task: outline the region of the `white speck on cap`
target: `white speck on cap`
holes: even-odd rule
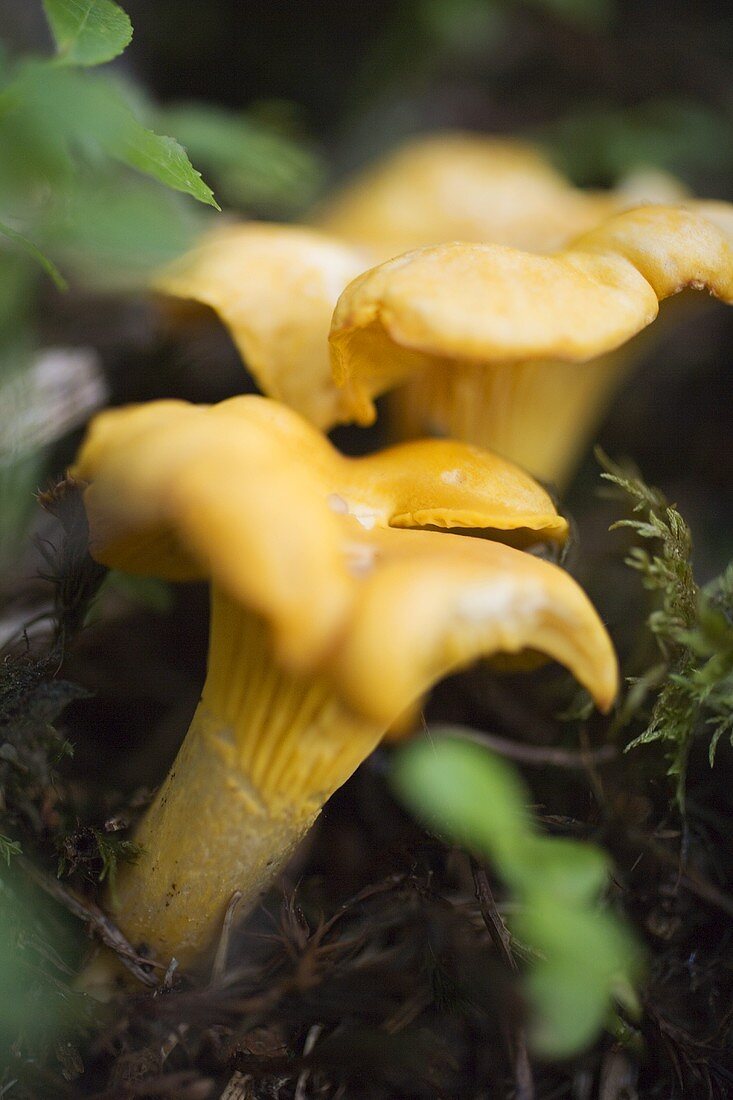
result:
[[[456,605],[456,611],[459,617],[468,622],[478,624],[485,621],[500,620],[511,614],[514,618],[518,615],[525,619],[533,619],[545,604],[545,598],[541,590],[535,586],[528,587],[508,578],[502,578],[496,581],[480,584],[466,590],[460,595]]]
[[[328,507],[335,513],[340,514],[347,514],[349,510],[348,503],[343,497],[336,493],[330,493],[327,498]]]

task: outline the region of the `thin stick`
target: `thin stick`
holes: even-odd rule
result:
[[[33,882],[79,919],[89,924],[100,940],[117,954],[122,964],[143,984],[150,987],[157,987],[159,979],[147,969],[152,967],[164,970],[164,966],[141,956],[137,953],[118,928],[94,902],[90,901],[37,868],[23,856],[16,856],[15,860]]]
[[[518,968],[511,946],[511,935],[499,911],[491,889],[486,871],[471,857],[471,867],[474,881],[475,893],[484,923],[495,946],[499,952],[505,965],[511,970],[516,972]]]
[[[220,1100],[248,1100],[252,1095],[251,1080],[250,1076],[244,1074],[239,1071],[235,1071],[228,1083],[224,1091],[220,1096]]]
[[[618,758],[618,750],[615,745],[607,744],[595,749],[577,752],[556,747],[537,746],[513,741],[487,732],[460,727],[451,729],[452,735],[480,744],[503,756],[518,762],[534,766],[552,766],[567,769],[584,770],[591,764],[596,766],[609,763]]]
[[[494,944],[507,968],[515,972],[519,969],[512,950],[511,935],[498,909],[485,869],[471,857],[471,864],[476,896],[484,923]],[[512,1040],[507,1036],[509,1047],[514,1048],[513,1053],[516,1100],[534,1100],[535,1092],[532,1071],[528,1053],[525,1029],[520,1026],[516,1030]]]

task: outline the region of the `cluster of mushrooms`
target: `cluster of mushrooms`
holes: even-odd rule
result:
[[[102,413],[93,421],[71,473],[84,483],[93,555],[107,566],[172,581],[209,580],[212,607],[207,678],[198,707],[178,756],[136,833],[141,858],[121,870],[109,907],[131,943],[187,967],[206,955],[217,938],[230,898],[241,894],[240,913],[252,909],[330,798],[402,715],[416,706],[438,679],[483,657],[534,651],[563,664],[606,712],[617,694],[617,663],[608,634],[586,595],[565,571],[526,550],[538,543],[566,539],[567,524],[535,477],[562,487],[567,481],[616,383],[637,353],[629,340],[655,321],[661,300],[691,286],[733,303],[733,207],[688,198],[672,181],[640,178],[607,194],[577,191],[532,148],[485,138],[449,136],[411,144],[320,209],[309,226],[228,222],[156,279],[155,289],[170,309],[212,308],[228,328],[263,396],[240,396],[206,408],[171,399]],[[323,434],[339,422],[370,423],[383,393],[394,446],[358,459],[340,454]]]

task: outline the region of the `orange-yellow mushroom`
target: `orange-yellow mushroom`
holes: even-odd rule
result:
[[[226,225],[206,234],[194,249],[159,273],[154,285],[159,294],[211,307],[225,325],[260,390],[300,412],[319,427],[327,428],[347,417],[340,392],[333,386],[328,358],[327,337],[332,311],[343,288],[372,262],[367,254],[323,233],[303,227],[252,222]]]
[[[244,908],[254,904],[317,816],[323,803],[373,749],[391,723],[438,679],[483,655],[538,650],[565,665],[606,710],[617,692],[617,667],[609,637],[586,596],[564,571],[534,556],[492,541],[417,527],[519,529],[562,540],[567,529],[544,490],[510,463],[468,445],[443,441],[411,443],[366,458],[346,459],[294,412],[262,397],[238,397],[211,408],[170,401],[102,413],[93,423],[72,473],[84,481],[93,555],[101,562],[133,572],[172,578],[209,578],[212,614],[207,676],[200,703],[178,757],[135,836],[144,849],[139,860],[120,871],[111,905],[128,939],[187,965],[214,940],[231,894],[241,890]]]
[[[633,199],[623,194],[591,194],[572,187],[535,148],[515,141],[462,134],[427,137],[408,144],[323,206],[312,227],[256,223],[228,223],[205,235],[196,247],[157,276],[154,289],[173,300],[199,303],[212,309],[225,324],[260,390],[288,404],[324,430],[349,417],[341,394],[333,385],[326,343],[332,311],[342,290],[353,278],[377,262],[424,244],[456,239],[483,240],[541,251],[560,245],[601,219],[605,214],[649,191],[647,183],[634,184]]]
[[[624,192],[590,192],[576,188],[532,145],[516,140],[467,133],[451,132],[415,138],[366,170],[324,202],[313,221],[319,228],[369,251],[378,260],[386,260],[414,248],[450,240],[483,241],[536,251],[549,251],[559,247],[631,201],[653,197],[657,185],[638,181],[630,200]]]
[[[686,288],[705,289],[725,302],[733,302],[733,251],[718,204],[699,204],[705,214],[682,207],[644,206],[609,218],[554,255],[540,255],[491,244],[452,243],[419,249],[378,266],[354,280],[341,296],[332,321],[331,342],[335,378],[347,395],[351,415],[362,424],[374,418],[373,397],[393,388],[401,435],[444,434],[494,449],[544,479],[563,484],[631,354],[624,345],[656,319],[660,301]]]

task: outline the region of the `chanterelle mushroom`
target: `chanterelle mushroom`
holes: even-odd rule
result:
[[[332,311],[342,290],[353,279],[375,263],[424,244],[450,240],[484,240],[540,251],[560,246],[614,210],[650,192],[648,186],[640,182],[631,201],[624,191],[593,194],[572,187],[534,147],[514,141],[466,134],[446,134],[419,139],[398,150],[322,207],[313,227],[252,223],[228,223],[205,235],[195,248],[157,275],[154,288],[169,299],[208,305],[226,326],[260,390],[296,409],[324,430],[350,417],[345,398],[333,384],[326,344]]]
[[[298,415],[262,397],[239,397],[210,408],[169,401],[102,413],[93,423],[72,474],[85,481],[92,551],[100,561],[127,570],[175,579],[210,578],[212,615],[207,677],[199,706],[177,759],[136,834],[143,856],[119,874],[114,899],[115,914],[129,939],[187,964],[211,943],[232,892],[241,890],[244,906],[252,905],[314,820],[326,799],[375,747],[389,724],[439,678],[485,654],[535,649],[565,664],[605,710],[616,693],[617,667],[609,638],[586,596],[566,573],[542,560],[496,542],[414,527],[525,528],[562,540],[566,527],[544,492],[522,471],[473,447],[446,441],[417,442],[364,458],[347,460]]]
[[[255,381],[264,393],[291,406],[319,427],[327,428],[347,418],[342,394],[334,387],[328,362],[327,337],[333,308],[344,286],[373,262],[363,252],[323,233],[303,227],[252,222],[226,225],[206,234],[195,248],[161,272],[155,282],[155,290],[172,298],[204,304],[214,310],[229,331]]]
[[[476,134],[451,132],[414,139],[365,171],[324,203],[314,221],[321,229],[366,248],[378,259],[387,259],[414,248],[447,240],[484,241],[537,251],[556,249],[629,202],[624,192],[588,192],[575,187],[557,171],[536,147],[520,141]],[[653,190],[639,183],[638,189],[647,199]]]
[[[611,217],[558,253],[547,257],[495,245],[455,243],[420,249],[383,264],[357,278],[342,294],[333,317],[331,340],[334,374],[348,395],[352,417],[368,424],[374,417],[373,397],[394,387],[403,434],[445,434],[492,448],[543,478],[560,484],[565,480],[627,358],[619,348],[656,319],[659,301],[688,287],[707,290],[724,301],[733,302],[733,250],[726,232],[700,213],[680,207],[646,206]],[[699,205],[723,226],[725,220],[714,204]]]

